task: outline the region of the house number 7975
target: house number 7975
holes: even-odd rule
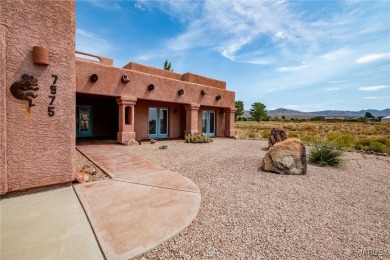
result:
[[[50,93],[49,97],[51,100],[51,101],[48,107],[48,115],[52,117],[53,116],[55,115],[55,111],[54,110],[55,108],[53,104],[56,97],[57,90],[57,86],[56,84],[58,77],[59,76],[54,74],[54,75],[51,76],[55,78],[54,79],[53,83],[50,87]]]

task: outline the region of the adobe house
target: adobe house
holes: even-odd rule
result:
[[[199,132],[209,136],[234,137],[235,93],[227,90],[225,82],[190,73],[180,74],[131,62],[122,68],[115,68],[111,59],[79,52],[76,58],[75,43],[75,1],[3,0],[0,6],[0,78],[1,82],[0,103],[0,194],[37,187],[72,182],[75,176],[75,169],[74,165],[76,138],[95,138],[100,137],[116,139],[120,143],[133,139],[181,138],[188,134]]]

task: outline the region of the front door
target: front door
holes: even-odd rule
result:
[[[76,137],[91,137],[92,135],[92,107],[90,106],[77,106],[76,125]]]
[[[203,135],[209,136],[210,137],[214,137],[215,135],[215,111],[211,110],[207,110],[202,112],[202,129]]]
[[[149,107],[148,124],[148,137],[152,139],[163,138],[167,138],[168,136],[168,109],[166,108],[154,107]]]

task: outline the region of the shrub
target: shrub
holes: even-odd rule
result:
[[[333,133],[328,134],[327,137],[328,140],[333,142],[337,147],[349,147],[354,143],[355,139],[356,138],[352,135],[348,133],[337,132],[333,132]]]
[[[268,129],[264,130],[263,130],[262,134],[262,138],[267,139],[268,139],[268,138],[270,135],[270,130]]]
[[[326,166],[339,166],[342,162],[341,157],[340,159],[341,153],[342,152],[333,149],[331,144],[326,142],[320,141],[318,140],[313,147],[310,152],[309,159],[310,162],[323,167]]]
[[[372,142],[371,143],[369,147],[370,150],[375,152],[384,153],[386,150],[386,146],[383,144],[379,142],[374,141]]]
[[[189,134],[185,136],[185,142],[188,143],[206,143],[213,142],[213,139],[210,138],[204,135],[199,133],[194,133],[196,134]]]
[[[355,149],[358,150],[363,150],[363,151],[367,148],[361,144],[355,144]]]

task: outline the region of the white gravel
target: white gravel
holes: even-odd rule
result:
[[[222,139],[216,138],[212,144],[188,144],[180,140],[172,141],[161,141],[157,144],[143,144],[139,146],[118,146],[118,148],[175,171],[189,178],[200,187],[202,198],[201,208],[198,215],[194,221],[185,231],[143,256],[143,259],[289,259],[316,259],[320,258],[337,259],[359,259],[359,253],[370,254],[377,254],[376,259],[390,259],[390,158],[346,152],[343,156],[345,163],[341,168],[323,168],[308,164],[308,175],[300,176],[279,175],[258,170],[267,147],[267,141]],[[159,149],[159,145],[167,145],[169,149],[163,150]]]

